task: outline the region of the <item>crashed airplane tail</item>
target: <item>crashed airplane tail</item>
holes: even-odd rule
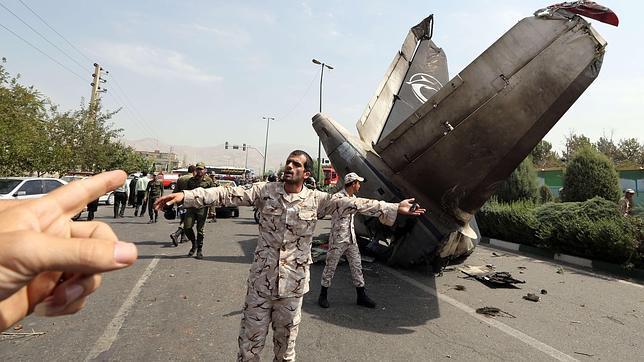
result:
[[[582,18],[574,13],[585,12],[596,18],[617,22],[605,7],[587,8],[591,3],[583,2],[584,9],[580,10],[568,3],[538,11],[534,16],[521,20],[455,77],[447,82],[447,67],[444,53],[430,40],[433,18],[428,18],[412,29],[357,126],[361,140],[352,137],[330,119],[322,115],[314,117],[314,127],[321,138],[330,159],[340,173],[364,172],[368,174],[362,196],[390,200],[413,196],[431,212],[412,225],[403,220],[405,233],[391,231],[396,238],[391,244],[389,261],[398,264],[409,264],[425,259],[457,257],[473,249],[460,245],[477,238],[469,227],[475,213],[562,116],[599,74],[606,45],[604,39]],[[422,59],[418,64],[408,59]]]

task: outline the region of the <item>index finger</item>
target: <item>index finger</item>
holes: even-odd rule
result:
[[[120,170],[116,170],[102,173],[88,178],[70,183],[53,191],[37,201],[37,203],[44,203],[51,207],[41,207],[37,208],[38,211],[46,213],[48,217],[57,217],[63,215],[72,216],[82,210],[84,206],[108,192],[123,184],[127,176],[125,172]],[[55,211],[59,213],[51,215]]]

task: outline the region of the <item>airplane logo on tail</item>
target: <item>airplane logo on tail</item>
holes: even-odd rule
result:
[[[438,91],[443,86],[439,80],[433,76],[425,73],[416,73],[411,76],[406,84],[410,85],[415,96],[420,102],[424,103],[427,101],[427,97],[422,94],[422,90],[425,89],[432,90],[432,94]]]

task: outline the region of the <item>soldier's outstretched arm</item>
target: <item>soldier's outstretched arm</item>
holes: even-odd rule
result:
[[[360,213],[369,216],[378,217],[380,222],[386,225],[392,225],[395,221],[397,214],[413,216],[418,216],[423,214],[427,210],[420,208],[413,198],[403,200],[399,203],[389,203],[382,201],[363,198],[333,198],[331,195],[320,192],[320,200],[319,204],[318,215],[338,214],[342,216],[354,213]]]
[[[266,183],[257,183],[249,187],[244,186],[234,187],[214,187],[205,189],[199,188],[192,190],[186,190],[159,198],[155,204],[155,208],[160,210],[165,205],[178,204],[183,203],[185,207],[203,208],[211,205],[218,206],[236,205],[239,206],[253,206],[265,184]]]

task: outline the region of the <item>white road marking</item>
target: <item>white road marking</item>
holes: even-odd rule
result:
[[[152,273],[156,266],[160,258],[154,258],[150,263],[131,291],[126,299],[112,320],[106,328],[102,336],[97,340],[92,349],[84,361],[90,361],[95,359],[102,353],[110,349],[113,343],[116,339],[125,319],[141,290],[143,285]]]
[[[479,320],[496,328],[510,336],[515,338],[559,361],[578,361],[578,360],[528,335],[505,324],[495,319],[484,316],[476,313],[474,309],[448,296],[442,294],[438,294],[436,290],[413,279],[389,267],[383,266],[385,270],[394,276],[438,298],[442,301],[451,305]]]

